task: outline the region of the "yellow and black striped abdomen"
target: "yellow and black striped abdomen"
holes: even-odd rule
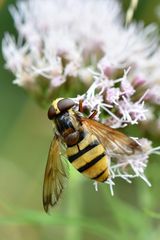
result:
[[[66,152],[69,160],[76,169],[88,177],[97,181],[102,182],[106,181],[109,175],[108,168],[108,159],[106,155],[105,150],[103,146],[99,141],[96,136],[92,134],[86,133],[84,138],[76,145],[67,148]]]

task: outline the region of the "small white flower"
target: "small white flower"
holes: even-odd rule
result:
[[[51,81],[51,86],[55,87],[59,87],[61,85],[65,82],[65,78],[62,76],[61,75],[54,77]]]
[[[145,78],[146,77],[141,74],[137,74],[137,76],[136,74],[132,81],[133,86],[136,88],[140,87],[144,85],[146,84],[144,83],[147,83]]]
[[[82,82],[83,82],[87,85],[90,85],[93,81],[93,76],[90,70],[91,70],[91,69],[87,67],[88,68],[84,68],[80,70],[79,69],[78,76]]]
[[[111,87],[113,88],[108,88],[106,91],[106,99],[109,103],[113,104],[111,103],[115,103],[116,105],[116,101],[118,101],[120,97],[120,89],[119,88],[115,88]]]
[[[156,84],[148,91],[148,93],[145,98],[145,99],[150,101],[158,105],[160,105],[160,85]]]
[[[119,111],[122,115],[122,117],[121,121],[124,122],[128,122],[132,124],[136,124],[140,121],[142,121],[146,120],[145,114],[147,110],[147,109],[144,108],[144,102],[142,102],[138,101],[134,103],[129,99],[125,98],[127,97],[122,96],[122,98],[123,100],[119,102],[119,106],[118,107]]]
[[[78,69],[79,67],[76,63],[72,62],[68,64],[67,63],[64,73],[65,76],[72,76],[76,78],[78,74]]]
[[[120,177],[124,179],[129,182],[131,182],[131,179],[135,177],[140,177],[144,180],[145,180],[148,185],[150,186],[150,184],[147,180],[144,174],[144,171],[147,166],[148,160],[150,154],[155,152],[158,150],[160,150],[160,146],[158,149],[154,150],[152,149],[151,144],[147,139],[141,139],[137,142],[141,145],[142,151],[138,151],[136,152],[132,155],[126,156],[128,155],[119,156],[121,155],[114,156],[117,160],[117,164],[112,164],[110,167],[111,171],[111,178],[113,179],[117,177]]]
[[[110,62],[109,61],[106,55],[105,57],[104,57],[99,61],[97,66],[100,71],[102,71],[104,74],[105,75],[109,77],[112,75],[115,69],[113,68],[115,67],[113,61],[112,63]]]
[[[124,79],[121,83],[121,89],[124,94],[128,97],[132,96],[135,92],[135,90],[131,84],[127,79]]]

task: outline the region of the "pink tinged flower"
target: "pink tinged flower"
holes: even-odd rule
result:
[[[110,77],[116,69],[115,69],[113,64],[111,64],[111,61],[110,63],[107,57],[103,57],[99,62],[97,65],[98,69],[103,72],[105,76]]]
[[[129,81],[130,80],[125,79],[121,81],[121,90],[124,95],[128,97],[132,96],[135,92],[135,90]]]
[[[78,75],[82,82],[83,82],[88,85],[90,85],[91,84],[93,80],[93,76],[90,70],[91,70],[92,67],[90,65],[90,68],[86,68],[80,69],[79,68]]]
[[[64,75],[66,76],[70,76],[77,77],[78,73],[79,64],[78,66],[78,64],[74,62],[71,62],[67,64],[64,71]]]
[[[136,87],[142,86],[142,85],[146,83],[146,81],[145,77],[144,77],[140,75],[136,75],[138,76],[135,76],[132,82],[133,86]]]
[[[26,55],[25,59],[24,56],[28,51],[28,46],[26,43],[23,47],[19,44],[17,45],[15,41],[15,38],[10,36],[9,34],[6,34],[5,37],[2,42],[2,49],[4,57],[8,60],[5,65],[7,69],[10,69],[13,73],[17,73],[21,71],[23,71],[22,70],[28,62],[28,61],[30,62]]]
[[[61,76],[58,76],[54,77],[51,81],[51,86],[54,87],[58,87],[64,83],[66,81],[64,77],[60,75]]]
[[[122,93],[120,89],[121,88],[116,88],[115,85],[124,81],[127,81],[127,75],[130,72],[126,71],[125,70],[123,78],[112,80],[109,79],[104,76],[103,72],[99,73],[93,72],[92,73],[94,76],[95,80],[88,90],[83,96],[84,102],[86,102],[91,110],[95,109],[96,108],[98,112],[98,117],[103,109],[110,117],[108,119],[112,118],[113,126],[116,127],[123,127],[129,124],[138,124],[139,121],[142,121],[146,119],[146,114],[147,110],[144,105],[144,99],[147,92],[141,97],[138,101],[134,102],[131,99],[129,93],[131,94],[132,89],[130,84],[129,87],[124,90],[129,91],[127,92],[123,91]]]
[[[111,87],[113,88],[108,88],[106,91],[106,98],[107,102],[111,103],[112,104],[113,103],[118,104],[117,100],[118,102],[120,95],[120,89],[118,88]]]
[[[48,59],[43,60],[43,65],[42,62],[38,62],[34,65],[36,66],[31,66],[31,70],[37,75],[40,75],[47,79],[53,79],[53,78],[58,76],[61,75],[63,70],[61,60],[57,58],[58,59],[52,59],[52,61],[51,61]]]
[[[127,122],[131,124],[138,124],[139,121],[143,121],[146,120],[146,115],[147,109],[145,109],[144,104],[144,103],[143,99],[138,99],[140,100],[134,103],[129,99],[124,96],[122,96],[122,99],[124,99],[120,101],[118,107],[119,111],[122,115],[121,121],[123,122]]]
[[[150,88],[145,98],[145,100],[147,100],[158,105],[160,105],[160,85],[157,84]]]

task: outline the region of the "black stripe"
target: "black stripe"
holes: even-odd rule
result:
[[[68,158],[71,163],[78,158],[90,150],[99,145],[99,143],[96,139],[95,141],[91,142],[88,146],[81,150],[77,153],[73,155],[68,157]]]
[[[88,163],[78,169],[76,169],[80,172],[82,172],[86,170],[91,167],[105,156],[105,152],[101,154]]]
[[[103,175],[103,174],[107,169],[106,167],[104,170],[99,173],[99,174],[92,178],[92,179],[96,180],[98,178]]]
[[[103,181],[103,182],[107,181],[109,176],[107,176]]]

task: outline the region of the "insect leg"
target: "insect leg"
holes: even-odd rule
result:
[[[83,109],[84,111],[83,106],[83,100],[81,100],[83,99],[79,100],[79,112],[83,113]]]
[[[97,114],[97,110],[93,110],[93,112],[89,117],[89,119],[93,119],[96,115]]]

